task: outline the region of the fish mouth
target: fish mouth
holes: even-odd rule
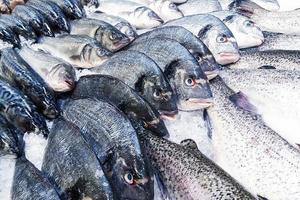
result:
[[[163,120],[168,120],[172,121],[176,120],[176,116],[178,113],[178,111],[160,111],[160,115],[161,113],[160,118]]]
[[[113,43],[114,47],[115,50],[119,50],[124,47],[128,45],[130,42],[131,41],[130,38],[124,38],[121,40]]]
[[[240,58],[240,54],[239,53],[223,52],[218,54],[219,58],[218,63],[222,65],[224,65],[237,62]]]
[[[187,100],[189,103],[196,104],[202,108],[207,108],[213,105],[214,103],[213,104],[213,99],[209,99],[195,98],[191,98]]]
[[[145,122],[147,127],[153,127],[158,124],[160,123],[160,119],[153,119],[155,120]]]
[[[219,70],[215,69],[217,70],[207,71],[204,72],[207,77],[208,80],[212,80],[213,79],[217,76],[218,76],[219,72]]]

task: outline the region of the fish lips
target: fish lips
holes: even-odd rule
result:
[[[160,115],[160,118],[163,120],[169,120],[173,121],[176,120],[176,117],[178,113],[178,110],[174,111],[159,111]]]
[[[239,53],[227,52],[223,52],[219,53],[216,59],[219,64],[224,65],[237,62],[240,58],[240,54]]]
[[[114,47],[114,51],[117,51],[128,45],[130,42],[131,41],[130,38],[126,37],[127,38],[124,38],[120,40],[113,43]]]

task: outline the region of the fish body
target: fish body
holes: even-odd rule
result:
[[[77,35],[86,35],[91,37],[98,41],[101,45],[112,52],[120,50],[120,49],[129,44],[130,40],[127,36],[122,33],[116,28],[108,23],[105,22],[100,20],[84,18],[85,19],[73,20],[71,23],[71,29],[70,34]]]
[[[178,6],[184,15],[185,16],[199,14],[203,14],[222,10],[221,4],[220,4],[218,0],[188,0],[187,2]]]
[[[91,68],[99,65],[103,63],[112,53],[103,47],[94,39],[87,36],[71,35],[60,35],[54,38],[50,37],[46,37],[40,38],[40,43],[33,45],[33,48],[41,50],[52,54],[52,55],[62,59],[68,62],[76,67],[83,68]]]
[[[0,21],[0,39],[5,42],[7,42],[13,45],[14,46],[18,47],[20,44],[20,40],[17,34],[15,34],[13,28],[8,25],[7,23]]]
[[[74,19],[76,19],[81,18],[85,16],[85,13],[81,6],[78,5],[78,4],[71,0],[50,0],[53,2],[57,4],[63,11],[65,15]]]
[[[29,46],[24,46],[18,53],[24,60],[26,62],[30,65],[35,72],[39,74],[51,89],[57,92],[64,92],[72,90],[75,86],[76,72],[73,66],[62,60],[58,58],[54,57],[49,54],[45,53],[41,51],[35,51],[28,47]]]
[[[275,11],[279,10],[280,8],[280,6],[277,0],[219,0],[220,3],[224,11],[230,9],[231,4],[243,2],[248,2],[246,1],[253,2],[258,5],[266,9],[266,10]]]
[[[60,191],[60,196],[66,199],[70,199],[74,198],[81,199],[113,199],[113,195],[108,181],[105,176],[100,164],[94,153],[84,141],[81,135],[80,129],[73,124],[63,119],[55,120],[48,139],[48,144],[45,151],[44,159],[42,168],[42,172],[46,174],[49,179]]]
[[[216,17],[212,15],[206,14],[199,14],[197,15],[185,16],[185,17],[167,22],[164,26],[181,26],[185,28],[191,32],[196,36],[202,40],[212,53],[218,63],[222,65],[236,62],[240,59],[239,53],[238,46],[234,37],[232,33],[221,20]]]
[[[68,121],[76,125],[82,132],[83,138],[96,155],[102,166],[104,172],[111,185],[113,193],[119,199],[153,199],[153,180],[150,179],[147,167],[143,159],[138,139],[136,133],[129,120],[115,107],[105,101],[86,99],[80,99],[78,100],[72,100],[65,104],[62,116]]]
[[[19,88],[24,94],[28,96],[31,100],[43,114],[49,118],[55,118],[58,114],[55,100],[54,93],[39,75],[20,57],[15,50],[10,48],[5,48],[7,49],[2,50],[1,60],[1,76],[8,81]]]

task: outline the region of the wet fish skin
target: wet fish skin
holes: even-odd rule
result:
[[[209,87],[207,78],[198,63],[188,50],[179,43],[177,41],[163,38],[154,38],[143,42],[132,45],[129,49],[138,51],[144,53],[155,61],[164,73],[168,79],[173,89],[176,93],[178,97],[178,105],[180,110],[190,110],[199,109],[207,106],[209,100],[212,96]],[[163,46],[160,44],[164,44]]]
[[[83,137],[93,150],[100,162],[104,172],[109,181],[116,198],[125,199],[153,199],[153,180],[151,180],[149,170],[143,159],[138,139],[135,131],[130,122],[117,108],[106,102],[98,100],[84,99],[80,99],[67,102],[61,115],[67,120],[78,126],[82,132]]]
[[[171,142],[165,139],[154,136],[149,133],[144,133],[139,135],[140,142],[146,157],[148,157],[151,163],[167,191],[167,193],[170,199],[247,199],[256,199],[241,186],[229,175],[205,156],[199,151],[197,152],[192,149]]]
[[[147,128],[153,131],[157,135],[161,137],[169,135],[163,121],[160,118],[160,114],[141,97],[131,88],[121,81],[116,78],[110,76],[102,75],[89,75],[87,76],[82,76],[78,81],[75,89],[72,93],[71,97],[75,99],[84,98],[94,98],[102,100],[106,100],[114,105],[124,112],[128,116],[134,120],[142,124]]]
[[[52,37],[55,35],[54,34],[51,29],[49,24],[45,17],[39,11],[32,7],[25,5],[18,5],[14,10],[12,13],[12,16],[18,17],[23,20],[23,21],[27,26],[31,26],[35,31],[38,34]]]
[[[133,89],[147,101],[157,110],[165,115],[174,116],[178,111],[176,103],[177,102],[177,98],[170,85],[163,73],[157,64],[150,58],[144,54],[139,52],[130,50],[126,50],[117,53],[99,67],[95,67],[91,72],[98,74],[109,75],[119,79]]]
[[[46,174],[50,181],[60,190],[59,194],[64,199],[89,199],[113,199],[111,188],[97,159],[94,153],[85,142],[82,137],[79,128],[75,125],[67,121],[62,118],[58,118],[54,123],[48,138],[49,142],[46,148],[42,168],[42,172]]]
[[[292,146],[271,129],[267,127],[259,115],[254,115],[248,112],[238,108],[229,100],[229,96],[235,93],[225,85],[221,78],[218,77],[210,82],[213,93],[215,97],[214,102],[214,106],[209,108],[208,112],[212,126],[212,139],[214,146],[215,157],[214,161],[250,191],[268,199],[284,199],[288,196],[290,198],[297,198],[299,195],[299,175],[300,152]],[[290,170],[285,171],[286,167]],[[284,168],[281,166],[287,166]]]
[[[84,68],[90,68],[101,65],[105,61],[113,54],[111,52],[103,47],[94,39],[87,36],[71,35],[64,34],[66,35],[60,35],[54,38],[50,37],[43,37],[39,39],[39,43],[32,45],[33,48],[47,52],[70,63],[75,67]]]
[[[277,0],[250,0],[251,1],[249,2],[253,2],[258,5],[266,9],[266,10],[275,11],[279,10],[280,8],[280,6]],[[234,4],[235,2],[239,4],[241,2],[245,2],[250,1],[248,0],[219,0],[220,3],[224,11],[230,9],[230,4]]]
[[[185,28],[201,39],[208,48],[212,53],[218,63],[222,65],[233,63],[239,60],[240,57],[237,43],[232,33],[222,21],[216,17],[212,15],[206,14],[199,14],[197,15],[185,16],[185,17],[167,22],[164,26],[181,26]]]
[[[12,193],[11,191],[12,196],[12,200],[20,200],[35,199],[40,200],[44,199],[55,200],[59,200],[60,198],[54,188],[43,174],[31,163],[23,156],[17,159],[15,167],[15,172],[13,180]]]
[[[187,2],[178,6],[178,7],[182,12],[184,15],[185,16],[197,14],[201,14],[213,12],[222,10],[222,8],[218,0],[188,0]]]
[[[44,118],[36,111],[35,107],[26,97],[3,80],[0,80],[0,85],[1,91],[0,95],[1,103],[1,113],[5,118],[10,123],[20,130],[26,132],[37,131],[41,132],[46,137],[48,133],[48,129]]]
[[[69,23],[60,7],[57,4],[50,1],[42,0],[30,0],[25,4],[27,5],[34,8],[43,14],[52,27],[54,27],[66,32],[68,32],[70,31],[70,27]]]
[[[300,68],[300,63],[299,59],[300,57],[300,52],[298,51],[280,50],[272,50],[268,51],[241,51],[241,59],[236,63],[228,65],[229,68],[236,69],[257,69],[261,67],[268,66],[269,66],[273,67],[277,69],[288,70],[299,70]]]
[[[66,92],[72,90],[75,86],[76,72],[72,65],[58,58],[51,56],[51,55],[41,51],[35,51],[27,46],[23,46],[21,50],[17,52],[24,60],[26,62],[30,65],[35,72],[39,74],[48,85],[51,89],[57,92]]]
[[[84,18],[84,19],[77,20],[73,20],[71,23],[71,28],[70,33],[76,35],[86,35],[91,37],[95,39],[103,46],[107,49],[113,52],[120,50],[120,49],[129,44],[130,40],[127,36],[122,33],[116,28],[108,23],[105,22],[100,20]]]
[[[51,0],[51,2],[53,2],[57,4],[63,11],[65,15],[74,19],[76,19],[84,17],[85,13],[81,7],[76,3],[73,2],[75,1],[69,0]]]
[[[15,34],[12,28],[10,27],[5,23],[0,21],[0,39],[4,41],[12,44],[13,46],[18,47],[20,46],[20,41],[19,37]]]
[[[2,50],[2,53],[0,61],[2,66],[1,71],[1,75],[2,77],[18,87],[24,94],[28,96],[31,100],[44,115],[49,118],[55,118],[58,114],[54,94],[53,92],[40,76],[21,58],[14,49],[8,48]]]

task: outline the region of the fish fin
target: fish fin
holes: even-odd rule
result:
[[[207,135],[211,140],[212,138],[212,127],[210,119],[208,114],[207,109],[204,109],[203,114],[203,118],[205,122],[205,125],[207,129]]]
[[[167,189],[163,182],[157,173],[156,175],[154,175],[156,179],[157,184],[160,191],[160,195],[162,199],[171,199]]]
[[[229,100],[233,103],[238,107],[243,109],[244,110],[248,111],[252,113],[257,114],[257,109],[254,105],[249,102],[248,98],[244,93],[240,91],[241,92],[238,92],[230,96],[229,95]]]
[[[69,57],[70,59],[75,60],[81,60],[81,56],[79,55],[73,55]]]
[[[268,200],[268,199],[259,195],[258,196],[257,194],[258,200]]]
[[[234,1],[228,6],[229,10],[233,10],[240,14],[244,15],[248,17],[251,17],[254,13],[255,15],[255,10],[266,10],[260,6],[252,1],[247,0],[245,1]]]
[[[187,147],[193,150],[198,151],[199,151],[198,147],[195,141],[191,139],[184,139],[186,140],[182,140],[180,143],[180,145],[185,146],[183,147]]]
[[[265,65],[258,68],[259,69],[277,69],[273,66],[267,65]]]

